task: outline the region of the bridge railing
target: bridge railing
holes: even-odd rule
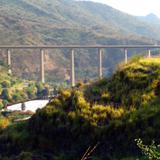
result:
[[[18,49],[39,49],[40,51],[40,75],[42,83],[46,82],[45,81],[45,71],[44,62],[45,50],[50,49],[70,49],[71,51],[71,71],[70,75],[71,79],[70,78],[71,84],[71,86],[74,87],[75,85],[75,49],[98,49],[98,56],[99,54],[98,61],[98,75],[100,79],[101,79],[103,75],[102,70],[103,67],[102,64],[103,49],[107,49],[108,48],[113,49],[117,48],[118,49],[124,49],[124,62],[127,63],[128,61],[128,49],[146,49],[148,50],[148,54],[147,52],[149,59],[151,56],[151,49],[156,49],[160,48],[160,45],[84,45],[49,45],[51,46],[46,45],[34,46],[18,45],[12,46],[14,45],[2,45],[4,46],[0,46],[0,49],[4,49],[7,50],[7,63],[9,67],[8,73],[9,71],[10,75],[12,73],[11,64],[12,66],[11,57],[11,50]]]

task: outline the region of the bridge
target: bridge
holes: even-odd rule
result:
[[[160,45],[37,45],[32,46],[28,45],[1,45],[0,48],[2,50],[6,50],[7,58],[7,62],[9,69],[8,71],[11,75],[12,71],[12,68],[11,63],[12,65],[11,59],[11,55],[12,55],[11,51],[15,49],[39,49],[40,51],[40,72],[41,82],[44,83],[45,83],[45,69],[44,62],[45,50],[52,49],[70,49],[71,57],[70,56],[71,62],[71,71],[70,75],[71,79],[71,86],[74,87],[75,85],[75,50],[78,49],[97,49],[99,54],[98,59],[98,75],[100,79],[101,79],[103,75],[102,70],[102,57],[103,49],[124,49],[124,62],[127,63],[128,61],[128,50],[131,49],[146,49],[148,50],[148,54],[147,52],[149,59],[151,56],[151,49],[160,49]]]

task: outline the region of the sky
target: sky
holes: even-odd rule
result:
[[[93,1],[102,3],[112,6],[112,7],[127,13],[138,16],[144,16],[150,13],[154,13],[155,14],[159,17],[160,17],[160,0],[91,0]]]

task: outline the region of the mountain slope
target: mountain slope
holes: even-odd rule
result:
[[[160,39],[160,34],[156,26],[152,26],[147,23],[141,21],[137,18],[123,13],[112,8],[106,5],[90,2],[66,0],[2,0],[0,2],[0,45],[7,44],[36,44],[34,45],[43,44],[119,44],[152,44],[156,39]],[[13,51],[14,55],[13,60],[13,65],[15,73],[20,76],[38,79],[37,73],[39,73],[39,62],[38,53],[31,51]],[[49,55],[46,55],[46,71],[47,79],[51,79],[57,82],[57,77],[58,77],[58,81],[63,81],[66,68],[69,75],[69,51],[57,50],[52,55],[53,51],[48,51]],[[93,77],[97,74],[94,68],[97,62],[96,51],[92,52],[96,54],[93,59],[91,59],[87,49],[87,54],[83,55],[84,58],[80,58],[80,55],[77,55],[76,66],[78,69],[78,79],[82,78],[82,72],[89,73],[89,77]],[[117,63],[121,59],[123,55],[122,51],[113,51],[107,50],[104,59],[104,68],[113,68],[113,62]],[[114,53],[119,53],[116,59]],[[82,70],[81,66],[85,68],[86,72]],[[48,76],[49,75],[57,75],[57,71],[59,76]],[[107,56],[110,52],[113,56]],[[33,64],[28,64],[34,60],[35,60]],[[16,63],[16,61],[20,61],[24,63]],[[136,53],[135,49],[131,54]],[[93,70],[93,75],[89,70]],[[106,63],[107,59],[110,63]],[[30,56],[27,55],[31,52]],[[84,52],[83,50],[78,52]]]
[[[8,29],[14,33],[11,34],[15,34],[22,39],[21,43],[26,43],[28,36],[32,38],[37,37],[33,41],[33,43],[38,43],[38,38],[41,43],[50,43],[44,38],[52,34],[52,38],[51,43],[55,43],[53,38],[57,39],[56,34],[54,36],[54,29],[63,29],[63,28],[76,30],[78,32],[89,32],[97,38],[98,38],[97,31],[97,26],[99,28],[98,32],[100,36],[105,35],[106,39],[109,35],[116,34],[117,36],[121,35],[127,37],[128,35],[135,34],[142,36],[150,37],[151,36],[155,38],[160,38],[160,35],[158,35],[156,28],[153,27],[140,21],[135,17],[133,17],[118,11],[108,6],[96,3],[90,2],[81,2],[67,1],[63,0],[57,1],[49,0],[51,1],[45,1],[25,0],[12,0],[14,1],[7,0],[5,1],[3,0],[0,2],[1,6],[1,19],[2,17],[1,27],[4,31]],[[63,31],[59,30],[55,30],[56,33],[60,33],[61,35],[65,35]],[[57,43],[65,42],[62,38]],[[77,43],[83,42],[77,39]],[[16,41],[20,43],[20,39]],[[47,35],[46,31],[50,32]],[[90,37],[85,37],[90,39]],[[73,39],[72,43],[75,41]],[[73,37],[67,37],[72,38]]]

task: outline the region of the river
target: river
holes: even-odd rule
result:
[[[50,101],[48,100],[33,100],[31,101],[25,102],[25,109],[22,111],[29,111],[36,112],[36,111],[39,107],[40,109],[46,106],[46,104]],[[21,111],[22,109],[22,105],[20,102],[19,104],[11,105],[13,106],[8,106],[7,109],[11,111]]]

